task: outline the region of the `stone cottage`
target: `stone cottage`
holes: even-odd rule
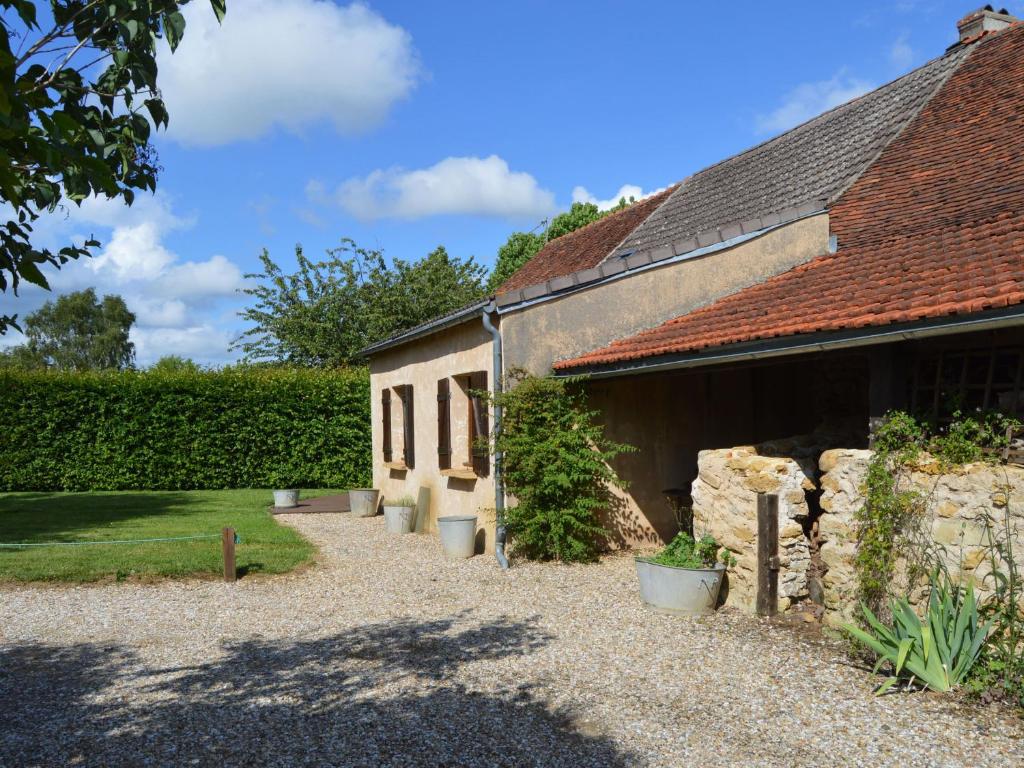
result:
[[[728,485],[772,488],[783,496],[780,530],[792,567],[782,575],[782,595],[794,604],[829,581],[819,573],[827,549],[811,546],[825,505],[839,502],[825,481],[838,451],[866,450],[872,425],[889,409],[903,407],[941,419],[949,416],[951,404],[1021,413],[1024,370],[1024,24],[986,8],[959,21],[957,40],[940,56],[906,75],[599,221],[551,242],[488,299],[369,347],[374,423],[374,482],[387,496],[425,491],[424,527],[429,531],[438,514],[473,513],[496,506],[495,477],[487,457],[474,454],[473,436],[488,431],[490,418],[471,392],[496,385],[496,374],[520,367],[539,374],[588,375],[588,391],[612,438],[640,448],[618,460],[616,469],[630,484],[623,509],[611,523],[619,546],[658,544],[677,531],[665,489],[692,490],[695,512],[713,530],[739,498]],[[483,515],[481,536],[493,547],[493,519]]]

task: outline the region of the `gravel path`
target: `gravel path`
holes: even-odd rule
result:
[[[522,565],[502,574],[490,556],[449,563],[432,536],[387,536],[382,521],[331,514],[285,519],[322,547],[322,564],[299,574],[227,584],[199,581],[81,587],[0,589],[0,766],[69,765],[365,766],[866,765],[1020,766],[1024,760],[1024,727],[1013,714],[994,709],[970,710],[949,697],[929,695],[870,696],[871,678],[829,644],[730,610],[699,620],[650,614],[639,602],[631,558],[614,556],[595,566]]]

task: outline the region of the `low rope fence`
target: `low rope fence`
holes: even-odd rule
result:
[[[18,543],[8,543],[0,542],[0,549],[20,549],[44,547],[113,545],[120,544],[139,544],[155,542],[167,542],[221,539],[224,570],[224,581],[233,582],[237,579],[237,570],[235,560],[235,546],[241,542],[241,538],[233,528],[225,527],[220,534],[200,534],[184,536],[113,540],[77,541],[26,542]]]

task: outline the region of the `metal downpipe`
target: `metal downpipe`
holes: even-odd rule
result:
[[[504,493],[502,477],[502,453],[496,449],[494,456],[495,507],[496,513],[495,557],[503,570],[508,569],[509,564],[505,551],[507,535],[504,516]],[[495,303],[492,299],[484,308],[482,316],[483,325],[492,337],[492,360],[493,396],[499,396],[502,391],[503,363],[502,352],[502,339],[498,329],[491,320],[491,313],[497,312]],[[493,404],[493,432],[496,438],[500,433],[502,421],[502,407],[496,399]]]

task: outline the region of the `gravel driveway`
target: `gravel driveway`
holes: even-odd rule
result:
[[[435,537],[385,535],[383,521],[330,514],[286,519],[322,547],[321,565],[298,574],[226,584],[200,581],[77,587],[0,589],[0,766],[61,765],[371,766],[878,765],[1020,766],[1024,758],[1022,722],[1008,711],[971,709],[939,695],[870,696],[873,679],[826,642],[731,611],[696,620],[650,614],[640,606],[631,558],[617,555],[594,566],[523,565],[503,574],[490,556],[446,562]]]

